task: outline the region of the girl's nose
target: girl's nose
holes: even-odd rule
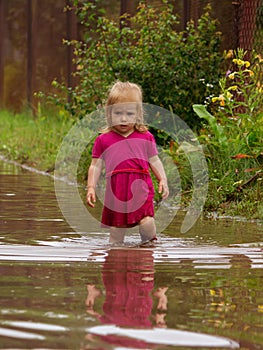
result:
[[[121,117],[121,121],[124,122],[128,121],[127,120],[127,116],[126,113],[122,113]]]

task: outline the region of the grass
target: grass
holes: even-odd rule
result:
[[[15,114],[5,110],[0,110],[0,129],[2,130],[0,138],[0,153],[10,159],[33,166],[40,170],[47,171],[53,171],[57,153],[64,136],[73,124],[73,120],[66,115],[63,111],[42,113],[39,117],[34,117],[31,112],[27,112]]]

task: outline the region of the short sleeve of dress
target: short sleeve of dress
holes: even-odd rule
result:
[[[99,136],[95,139],[92,151],[92,158],[100,158],[103,152],[103,150],[101,140]]]
[[[152,141],[147,144],[149,144],[148,149],[148,156],[149,158],[154,156],[158,154],[158,152],[156,142],[153,135],[149,132],[149,141]]]

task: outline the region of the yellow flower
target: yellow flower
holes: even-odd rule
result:
[[[227,59],[234,57],[233,56],[233,50],[228,50],[230,51],[226,52],[225,57]]]
[[[249,61],[245,61],[245,65],[247,68],[250,67],[250,62]]]
[[[217,97],[213,97],[212,100],[213,103],[219,100],[219,98]]]
[[[220,95],[218,99],[220,100],[220,106],[225,106],[225,99],[223,95]]]
[[[263,312],[263,305],[258,305],[258,312]]]
[[[225,106],[225,98],[223,94],[222,94],[217,97],[213,97],[212,100],[213,103],[218,101],[220,102],[220,106]],[[232,97],[232,94],[229,92],[228,91],[227,97],[230,98]]]
[[[234,86],[231,86],[227,89],[230,91],[236,91],[238,89],[237,85],[232,85]]]
[[[256,59],[257,57],[260,63],[263,62],[263,59],[261,55],[259,53],[256,57]]]
[[[246,72],[250,75],[248,76],[253,76],[254,74],[254,72],[248,69],[244,70],[244,72]]]
[[[232,73],[228,75],[229,78],[233,80],[235,76],[235,73]]]
[[[230,99],[234,96],[228,91],[226,92],[226,96],[229,100]]]
[[[245,63],[246,62],[240,59],[233,59],[233,63],[235,63],[239,66],[243,66]]]
[[[261,94],[263,91],[263,85],[259,84],[261,83],[259,81],[257,84],[257,89]]]

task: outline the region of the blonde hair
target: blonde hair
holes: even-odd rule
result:
[[[142,107],[143,99],[142,90],[138,84],[132,83],[128,81],[126,82],[116,81],[112,86],[109,91],[107,99],[105,105],[105,112],[106,116],[107,126],[102,132],[107,132],[112,130],[111,122],[112,112],[112,106],[116,104],[129,103],[135,103],[137,110],[137,115],[135,125],[135,129],[140,132],[144,132],[148,130],[147,126],[144,124],[143,111],[143,105]]]

